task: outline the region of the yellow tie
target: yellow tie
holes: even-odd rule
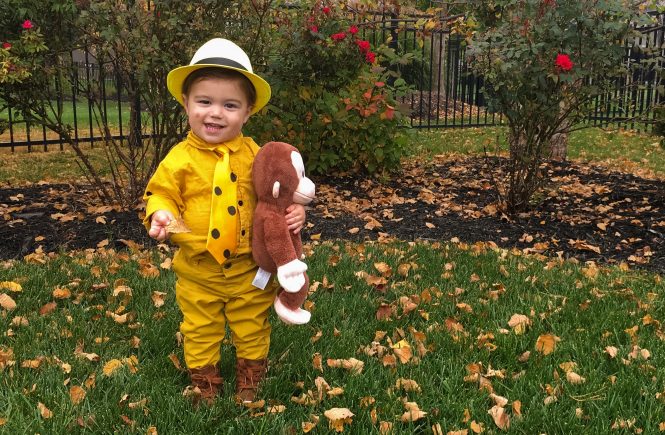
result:
[[[224,263],[236,250],[238,211],[236,207],[237,201],[237,176],[231,171],[229,149],[226,145],[215,148],[216,153],[221,155],[216,164],[214,172],[209,229],[206,248],[220,264]]]

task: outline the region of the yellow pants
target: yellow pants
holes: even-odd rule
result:
[[[220,345],[225,336],[227,323],[232,335],[232,341],[236,349],[237,357],[256,360],[266,358],[269,350],[271,327],[268,320],[269,311],[274,301],[278,286],[273,279],[264,290],[254,287],[252,282],[256,273],[256,268],[239,275],[229,276],[223,272],[223,268],[210,257],[190,259],[177,254],[172,265],[177,276],[176,291],[176,299],[184,318],[179,328],[184,337],[184,354],[187,367],[191,369],[216,364],[220,359]]]

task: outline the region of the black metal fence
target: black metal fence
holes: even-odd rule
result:
[[[402,102],[402,108],[409,115],[411,127],[432,129],[498,125],[504,120],[500,115],[489,111],[482,95],[483,79],[472,74],[466,61],[461,37],[444,30],[429,33],[421,44],[422,33],[416,26],[416,18],[377,16],[374,20],[380,23],[380,30],[364,36],[376,43],[386,41],[389,35],[393,47],[400,51],[417,50],[420,54],[418,61],[400,68],[402,76],[414,89]],[[616,81],[616,86],[610,94],[596,99],[588,123],[605,126],[612,124],[618,127],[648,131],[654,120],[652,108],[662,103],[662,64],[651,60],[663,54],[661,49],[665,44],[665,15],[659,15],[657,25],[641,29],[642,38],[626,43],[625,64],[641,63],[646,65]],[[142,129],[144,135],[150,135],[148,126],[137,125],[141,118],[132,119],[135,125],[130,126],[130,107],[141,102],[128,100],[122,91],[122,82],[110,64],[99,64],[84,52],[76,55],[71,80],[72,85],[58,95],[58,106],[67,111],[66,116],[73,128],[73,136],[76,141],[94,143],[102,137],[96,126],[95,117],[104,117],[105,122],[112,124],[112,136],[125,138],[131,129]],[[55,147],[64,148],[63,138],[43,127],[29,124],[10,107],[0,113],[0,148],[27,147],[30,151],[34,146],[46,150]],[[95,98],[103,100],[102,111],[95,111],[90,96],[91,89],[95,89]]]

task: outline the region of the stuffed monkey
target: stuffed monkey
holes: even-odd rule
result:
[[[315,195],[315,184],[305,176],[303,160],[297,148],[283,142],[269,142],[260,149],[254,160],[252,174],[254,187],[258,197],[258,201],[254,216],[252,246],[254,259],[261,269],[276,275],[281,287],[274,303],[275,310],[279,318],[287,324],[306,324],[310,319],[311,313],[300,307],[308,295],[309,281],[306,273],[307,265],[301,261],[302,249],[300,234],[294,235],[288,228],[285,218],[285,210],[293,203],[306,205],[312,201]]]

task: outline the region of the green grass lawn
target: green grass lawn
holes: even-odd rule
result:
[[[269,376],[262,389],[265,406],[254,409],[241,408],[232,401],[234,356],[229,342],[223,345],[222,373],[227,382],[225,393],[212,408],[194,409],[182,394],[188,382],[177,334],[180,317],[174,298],[174,274],[163,261],[171,255],[161,250],[117,252],[103,250],[45,256],[34,254],[22,261],[0,261],[0,433],[300,433],[314,425],[311,433],[333,433],[326,411],[344,407],[354,414],[343,426],[347,433],[438,433],[457,431],[492,433],[544,433],[656,433],[665,430],[665,379],[661,368],[665,363],[665,285],[658,274],[525,256],[520,252],[456,243],[366,243],[323,242],[307,246],[311,292],[308,306],[313,312],[312,323],[301,327],[286,326],[274,319]],[[599,161],[621,154],[619,165],[643,166],[663,176],[663,150],[652,136],[589,129],[571,136],[570,153],[575,158]],[[3,154],[0,182],[16,183],[27,180],[67,181],[79,175],[71,156],[60,152]],[[504,134],[501,128],[416,132],[413,149],[415,155],[455,152],[475,153]],[[362,362],[362,373],[330,365],[336,362],[357,367]],[[97,161],[103,166],[101,148],[93,148]]]
[[[624,169],[648,169],[661,176],[665,176],[665,148],[660,145],[660,138],[648,134],[625,130],[592,127],[574,131],[570,135],[569,140],[568,155],[570,159],[587,161],[602,162],[611,166],[618,166]],[[414,141],[414,154],[442,153],[482,154],[486,148],[488,152],[507,151],[506,127],[485,127],[481,128],[429,130],[416,133],[418,140]]]
[[[212,408],[194,409],[182,395],[188,376],[172,361],[184,361],[176,336],[179,319],[173,294],[174,274],[158,267],[164,256],[155,252],[124,254],[108,252],[75,256],[60,255],[46,261],[5,263],[0,270],[0,292],[13,299],[17,307],[2,310],[3,343],[0,347],[0,431],[7,433],[118,433],[276,433],[302,433],[302,425],[320,418],[313,433],[332,433],[325,411],[345,407],[355,415],[344,425],[349,433],[379,433],[381,427],[393,427],[393,433],[430,433],[433,425],[445,432],[482,427],[489,433],[500,432],[489,412],[498,402],[509,420],[510,433],[609,433],[658,432],[665,424],[665,381],[660,368],[665,364],[664,285],[658,276],[616,269],[598,269],[568,262],[546,262],[509,252],[459,244],[322,244],[314,246],[308,261],[313,284],[310,300],[313,319],[307,326],[293,327],[273,321],[270,374],[261,391],[266,406],[249,410],[232,403],[233,357],[230,345],[223,345],[222,370],[227,390]],[[362,361],[362,372],[329,366],[328,360]],[[408,407],[425,412],[415,421],[401,421]],[[523,331],[510,320],[521,314]],[[328,392],[316,378],[323,378],[335,395]],[[311,400],[304,405],[303,397],[311,390]],[[159,270],[158,276],[144,276],[150,270]]]

